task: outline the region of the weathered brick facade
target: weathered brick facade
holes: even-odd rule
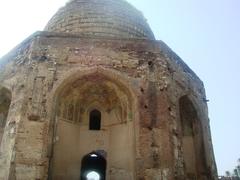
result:
[[[68,5],[60,9],[52,18],[49,22],[45,29],[47,31],[58,32],[75,33],[84,35],[108,37],[129,38],[154,39],[154,36],[149,26],[143,16],[142,13],[132,6],[125,1],[107,0],[92,0],[88,1],[84,0],[76,0],[68,2]]]
[[[187,65],[166,45],[161,41],[154,40],[154,36],[140,13],[124,1],[103,0],[93,1],[76,0],[70,2],[56,14],[46,27],[46,31],[35,33],[0,60],[0,122],[2,135],[0,154],[0,179],[16,179],[20,180],[47,179],[80,179],[82,160],[89,152],[102,150],[107,163],[106,172],[106,179],[136,180],[159,180],[190,179],[209,180],[217,178],[216,168],[211,139],[205,93],[203,83]],[[98,109],[102,114],[101,130],[94,132],[88,129],[89,123],[89,115],[92,109]],[[101,28],[95,26],[97,20],[101,22]],[[89,16],[93,12],[98,12],[102,15],[97,14]],[[109,27],[110,19],[114,26]],[[118,9],[112,13],[111,8]],[[102,28],[106,21],[108,25]],[[83,21],[89,21],[87,25]]]

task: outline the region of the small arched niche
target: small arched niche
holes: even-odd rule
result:
[[[191,179],[207,179],[208,173],[208,169],[206,163],[206,158],[204,146],[203,135],[203,131],[201,121],[199,118],[197,111],[192,102],[189,98],[188,96],[184,96],[180,98],[179,103],[180,112],[181,126],[182,143],[183,153],[184,163],[186,178]]]
[[[93,73],[71,81],[58,92],[60,92],[56,100],[56,109],[57,111],[55,119],[56,124],[55,135],[54,139],[58,140],[54,143],[51,175],[53,179],[79,179],[81,175],[79,170],[81,166],[81,159],[88,153],[97,149],[101,149],[108,153],[107,159],[108,165],[107,170],[107,179],[121,176],[120,174],[125,173],[127,177],[134,177],[135,143],[134,121],[133,104],[132,96],[128,88],[118,81],[99,73]],[[114,175],[110,173],[114,171]]]
[[[101,112],[99,110],[95,109],[91,111],[89,115],[89,130],[101,130]]]
[[[11,92],[7,89],[3,87],[0,86],[0,147],[1,145],[2,139],[4,132],[4,130],[7,120],[9,109],[11,102]]]

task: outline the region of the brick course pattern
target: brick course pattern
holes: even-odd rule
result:
[[[57,32],[64,32],[68,33],[79,34],[87,36],[101,36],[105,37],[128,38],[150,39],[154,39],[154,36],[146,20],[143,16],[142,13],[125,1],[123,0],[118,1],[114,0],[78,0],[76,1],[71,1],[65,6],[58,11],[48,23],[45,29],[46,31]]]

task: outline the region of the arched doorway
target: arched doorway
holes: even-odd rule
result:
[[[184,163],[186,178],[189,179],[209,179],[208,176],[208,170],[206,162],[206,158],[204,146],[203,133],[201,120],[198,115],[198,113],[192,102],[189,98],[188,96],[184,96],[180,98],[179,103],[180,114],[181,126],[182,146],[183,150],[183,155]]]
[[[95,152],[93,152],[83,157],[81,164],[81,176],[80,180],[105,180],[106,172],[106,166],[107,164],[105,158],[99,154]]]
[[[85,75],[69,79],[68,83],[64,82],[64,86],[58,89],[58,93],[55,100],[55,121],[53,154],[52,155],[50,172],[50,179],[72,179],[70,180],[80,179],[80,173],[81,161],[86,154],[99,149],[104,150],[108,154],[107,159],[108,165],[106,171],[106,178],[111,179],[124,175],[125,179],[133,179],[135,175],[135,135],[134,120],[136,111],[133,111],[136,103],[134,96],[130,90],[115,76],[112,77],[103,73],[96,72]],[[95,172],[88,174],[93,176]]]

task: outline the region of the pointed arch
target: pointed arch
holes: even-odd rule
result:
[[[89,130],[101,130],[101,112],[99,110],[95,109],[91,111],[89,115]]]
[[[69,164],[65,166],[73,165],[77,167],[79,161],[91,146],[91,150],[99,148],[111,151],[110,156],[112,156],[109,165],[122,161],[122,163],[117,163],[116,167],[123,168],[130,167],[129,174],[135,175],[135,168],[134,159],[135,149],[137,141],[136,134],[138,130],[138,121],[138,106],[136,93],[129,79],[122,74],[114,70],[96,67],[83,70],[77,69],[62,75],[63,79],[59,79],[55,84],[49,98],[49,109],[51,109],[52,114],[52,118],[49,137],[52,138],[50,159],[49,174],[50,179],[59,176],[70,176],[71,174],[60,175],[60,171],[58,166],[64,160]],[[78,105],[74,107],[74,112],[78,115],[79,123],[77,123],[70,121],[63,121],[58,115],[59,107],[64,108],[65,99],[74,103],[78,102]],[[93,110],[97,110],[101,113],[95,113],[97,118],[101,117],[100,125],[104,125],[102,131],[89,131],[89,116]],[[126,149],[125,144],[130,144],[130,147],[124,155],[131,158],[121,158],[115,155],[122,149]],[[115,113],[119,113],[117,117],[129,119],[126,121],[120,121],[116,117]],[[117,121],[118,123],[106,124],[107,119]],[[61,154],[71,154],[74,159],[69,159]],[[105,142],[110,134],[112,134],[109,142]],[[72,149],[77,149],[79,151],[69,152]],[[58,148],[61,147],[68,147],[75,146],[72,148]],[[62,115],[64,111],[60,111],[59,115]],[[117,151],[113,151],[112,148],[117,148]],[[80,174],[77,173],[73,175],[76,177]],[[117,135],[120,133],[124,135],[121,136]],[[128,112],[124,110],[128,108]],[[68,134],[67,138],[64,134]],[[64,153],[61,149],[65,149]],[[66,158],[62,160],[61,157]],[[102,133],[98,135],[97,133]],[[58,138],[56,143],[56,138]]]
[[[193,179],[206,178],[208,175],[208,170],[206,161],[206,157],[204,144],[203,131],[201,119],[199,117],[197,109],[192,101],[187,95],[180,97],[179,102],[180,117],[181,131],[182,143],[183,153],[185,172],[187,178]]]

